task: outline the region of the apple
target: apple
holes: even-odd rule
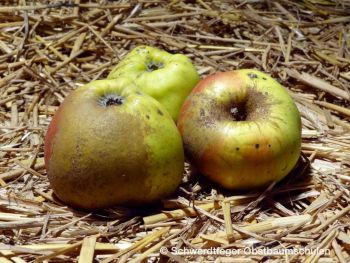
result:
[[[240,70],[219,73],[206,77],[194,88],[182,107],[178,119],[178,127],[183,138],[185,153],[192,164],[203,174],[213,181],[225,188],[234,190],[239,189],[249,189],[263,187],[275,181],[279,181],[289,173],[295,165],[300,155],[301,143],[301,120],[299,112],[295,104],[285,89],[275,80],[266,74],[256,70],[244,69]]]
[[[85,210],[95,210],[116,205],[131,206],[152,203],[174,192],[178,186],[182,178],[184,167],[184,153],[181,136],[173,120],[160,103],[151,97],[136,90],[130,81],[121,78],[117,80],[100,80],[94,81],[70,93],[61,105],[50,123],[45,140],[45,160],[49,181],[57,197],[70,206]]]
[[[141,91],[151,96],[160,102],[176,122],[181,105],[193,88],[199,82],[199,76],[195,68],[189,59],[185,55],[179,54],[171,54],[165,51],[149,46],[138,46],[129,53],[120,62],[110,73],[107,78],[114,79],[121,77],[126,77],[134,81]]]

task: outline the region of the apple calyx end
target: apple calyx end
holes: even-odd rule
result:
[[[164,63],[160,62],[156,63],[158,62],[151,61],[146,64],[147,68],[147,72],[151,72],[162,68],[164,67]]]
[[[99,101],[99,104],[104,107],[108,107],[110,106],[117,105],[115,106],[122,105],[124,102],[124,97],[123,97],[119,95],[113,94],[107,94],[103,96],[102,97]]]

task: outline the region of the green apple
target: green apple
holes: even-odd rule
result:
[[[301,119],[297,107],[285,89],[275,80],[269,76],[257,70],[246,69],[214,74],[202,80],[193,90],[181,108],[178,121],[178,127],[183,137],[185,152],[192,163],[200,172],[220,185],[228,189],[248,189],[266,186],[270,183],[280,180],[288,174],[295,165],[300,155],[301,141]]]
[[[134,81],[141,91],[151,96],[160,102],[176,122],[179,110],[183,102],[199,80],[199,76],[195,68],[189,59],[185,55],[179,54],[171,54],[165,51],[153,47],[145,46],[138,46],[129,53],[110,73],[107,78],[114,79],[121,77],[127,77]]]
[[[184,154],[181,137],[173,120],[161,104],[151,97],[136,90],[136,86],[132,86],[129,80],[121,79],[115,80],[97,80],[77,89],[68,95],[58,110],[50,124],[45,140],[45,162],[50,183],[57,197],[67,204],[77,208],[88,210],[99,209],[116,205],[140,205],[154,202],[174,192],[180,183],[184,168]]]

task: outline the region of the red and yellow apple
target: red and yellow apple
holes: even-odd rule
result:
[[[192,164],[203,174],[226,189],[249,189],[265,186],[274,181],[279,181],[289,173],[295,165],[300,155],[301,141],[301,120],[299,112],[295,104],[285,89],[275,80],[266,74],[256,70],[246,69],[219,73],[206,77],[194,88],[182,107],[178,119],[178,127],[183,138],[185,153]]]
[[[140,205],[154,202],[174,192],[180,183],[184,167],[184,154],[181,137],[173,120],[161,104],[151,97],[138,91],[128,80],[121,78],[117,80],[102,80],[94,81],[72,92],[64,101],[51,121],[45,140],[45,160],[49,181],[57,197],[67,204],[77,208],[89,210],[98,209],[118,205]]]
[[[110,73],[107,78],[110,79],[116,79],[120,77],[125,77],[134,81],[141,91],[151,96],[160,102],[176,122],[178,113],[183,102],[193,88],[199,82],[199,76],[195,68],[189,59],[184,54],[171,54],[165,51],[149,46],[138,46],[125,56]]]

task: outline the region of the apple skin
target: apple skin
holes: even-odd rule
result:
[[[299,112],[295,104],[285,89],[274,79],[260,71],[247,69],[218,73],[205,78],[194,88],[182,107],[178,119],[178,127],[183,138],[185,153],[192,164],[203,174],[224,188],[235,190],[242,189],[250,189],[263,187],[275,181],[279,181],[289,173],[295,165],[300,155],[301,145],[301,120]]]
[[[153,47],[145,46],[138,46],[129,53],[120,62],[110,73],[107,78],[110,79],[116,79],[120,77],[126,77],[134,81],[141,91],[151,96],[160,102],[176,122],[181,105],[194,87],[199,81],[199,76],[195,68],[189,59],[185,55],[179,54],[171,54],[165,51]]]
[[[153,98],[140,92],[125,79],[116,80],[97,80],[77,89],[67,96],[50,123],[45,140],[45,162],[50,183],[57,197],[70,206],[85,210],[95,210],[116,205],[131,206],[146,204],[154,202],[174,192],[180,183],[182,178],[184,167],[184,153],[181,136],[171,117],[161,105]]]

